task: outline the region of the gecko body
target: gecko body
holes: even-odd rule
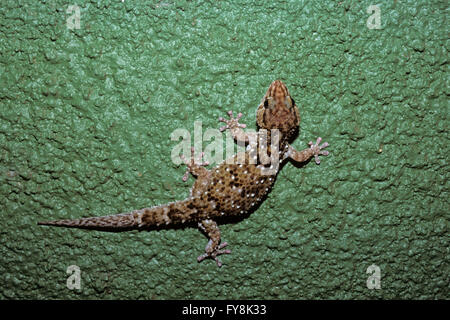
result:
[[[209,239],[204,253],[197,258],[199,262],[207,258],[213,258],[220,267],[219,255],[230,253],[225,242],[221,243],[221,234],[216,221],[224,216],[237,216],[246,214],[256,208],[271,190],[282,162],[289,158],[296,162],[304,162],[314,157],[317,164],[320,164],[319,155],[328,155],[327,151],[322,150],[328,143],[320,145],[321,137],[315,143],[309,142],[309,147],[301,151],[295,150],[289,143],[296,133],[300,122],[299,110],[283,81],[275,80],[269,87],[256,111],[256,117],[258,132],[253,135],[244,131],[245,124],[240,124],[241,112],[234,119],[232,111],[228,112],[230,119],[218,118],[226,124],[220,130],[230,130],[235,140],[239,143],[247,145],[246,151],[238,154],[209,170],[204,167],[209,163],[202,162],[202,153],[199,159],[195,159],[193,148],[190,160],[182,157],[187,167],[187,173],[197,178],[187,199],[166,204],[108,216],[38,222],[44,225],[105,230],[140,229],[147,227],[196,223]],[[182,180],[188,179],[186,174]]]

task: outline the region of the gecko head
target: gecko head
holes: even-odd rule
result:
[[[257,123],[260,128],[269,130],[272,129],[279,129],[284,134],[289,136],[298,128],[300,121],[299,111],[285,84],[279,80],[275,80],[269,87],[260,104],[257,109]]]

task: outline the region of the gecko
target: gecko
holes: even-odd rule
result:
[[[109,231],[114,230],[143,229],[151,227],[192,224],[198,224],[198,228],[207,236],[208,240],[204,253],[197,258],[198,263],[210,257],[221,268],[220,255],[232,253],[227,243],[221,241],[221,233],[217,223],[223,217],[238,217],[251,212],[263,201],[274,185],[281,164],[288,158],[297,163],[304,163],[314,158],[316,163],[320,164],[320,155],[326,156],[330,153],[324,149],[329,145],[326,141],[320,145],[322,139],[319,136],[314,144],[311,140],[304,150],[298,151],[290,144],[299,129],[300,119],[299,109],[284,83],[280,79],[271,83],[256,110],[256,122],[258,131],[251,133],[245,131],[246,125],[239,122],[243,114],[240,112],[235,118],[232,111],[228,111],[229,119],[219,118],[225,125],[219,128],[221,132],[229,130],[235,142],[246,147],[245,151],[239,152],[211,169],[207,169],[208,162],[203,161],[204,153],[196,157],[195,150],[191,147],[191,158],[180,156],[187,168],[182,180],[186,181],[190,172],[196,179],[186,199],[152,207],[106,216],[38,222],[39,225],[69,227]],[[268,161],[269,157],[277,161]]]

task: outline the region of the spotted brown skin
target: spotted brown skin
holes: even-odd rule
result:
[[[241,112],[234,119],[232,111],[228,112],[230,119],[218,118],[225,124],[220,130],[230,130],[236,142],[248,144],[245,152],[238,154],[209,170],[204,167],[209,163],[202,163],[200,159],[194,159],[194,149],[190,159],[182,158],[187,166],[187,172],[197,178],[187,199],[158,206],[110,216],[41,222],[37,224],[44,225],[106,230],[114,230],[140,228],[155,226],[178,225],[194,222],[198,223],[199,229],[205,233],[209,239],[204,254],[198,257],[199,262],[207,258],[213,258],[219,266],[223,265],[217,257],[222,254],[228,254],[232,251],[225,249],[227,242],[221,243],[221,234],[216,222],[220,217],[244,215],[254,210],[271,190],[282,162],[289,158],[296,162],[304,162],[314,157],[317,164],[321,163],[318,155],[329,155],[321,149],[328,147],[328,142],[320,145],[321,137],[315,143],[309,142],[309,148],[299,151],[290,146],[289,141],[297,132],[300,120],[298,107],[283,82],[277,79],[269,87],[257,109],[256,116],[258,132],[253,135],[244,131],[246,124],[240,124]],[[186,173],[182,181],[188,180]]]

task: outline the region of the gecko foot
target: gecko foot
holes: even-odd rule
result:
[[[222,117],[219,117],[219,121],[222,122],[226,123],[227,124],[219,129],[221,132],[227,129],[242,128],[246,128],[246,126],[245,124],[241,124],[240,125],[239,120],[242,116],[242,113],[239,113],[236,118],[233,117],[233,113],[231,110],[227,112],[231,120],[226,120]]]
[[[325,150],[323,151],[321,150],[329,146],[328,142],[324,142],[323,144],[319,146],[319,145],[322,140],[322,138],[320,137],[318,137],[315,144],[313,144],[311,140],[308,144],[313,151],[313,153],[315,160],[316,164],[320,164],[319,154],[320,155],[326,156],[330,153],[329,152]]]
[[[204,156],[204,152],[201,153],[199,158],[197,162],[194,157],[195,151],[195,150],[192,146],[191,151],[191,157],[188,161],[182,154],[180,157],[186,165],[187,167],[186,171],[182,179],[185,183],[189,177],[189,173],[194,171],[196,169],[195,168],[209,165],[209,162],[207,161],[202,162],[202,160]]]
[[[220,244],[217,248],[213,249],[212,246],[212,241],[210,240],[207,245],[205,251],[207,253],[205,253],[201,255],[197,258],[198,262],[200,262],[207,258],[211,258],[215,260],[217,264],[218,267],[221,267],[222,265],[221,261],[216,257],[222,254],[230,254],[231,250],[227,249],[225,250],[221,250],[224,248],[228,245],[227,242]]]

